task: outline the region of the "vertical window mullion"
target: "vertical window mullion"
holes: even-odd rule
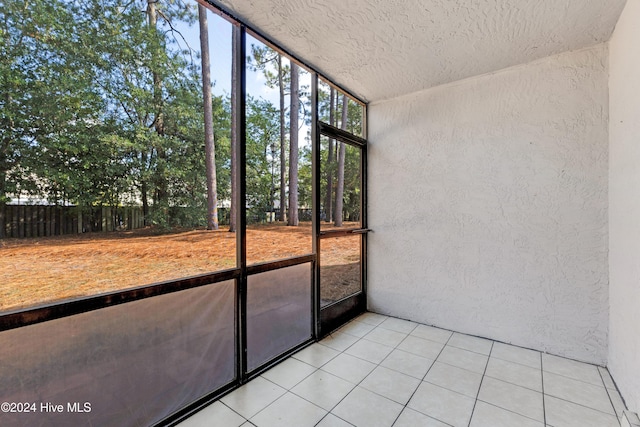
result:
[[[236,336],[237,342],[237,378],[240,383],[244,383],[246,379],[247,364],[246,351],[247,347],[246,328],[247,285],[246,252],[246,28],[240,24],[236,24],[233,28],[235,37],[232,38],[234,45],[232,50],[235,56],[233,59],[236,65],[232,81],[236,107],[235,122],[231,124],[237,130],[237,139],[235,148],[237,163],[235,167],[235,171],[237,187],[234,201],[236,205],[236,262],[241,271],[240,277],[237,281],[237,332]]]
[[[311,130],[312,152],[312,208],[313,216],[312,220],[313,236],[313,251],[316,256],[316,262],[314,263],[313,282],[313,306],[312,315],[313,321],[312,330],[314,334],[314,338],[318,339],[320,335],[320,289],[319,285],[320,267],[319,261],[320,247],[320,220],[321,222],[320,209],[321,205],[320,200],[321,196],[320,191],[320,133],[318,127],[319,118],[318,107],[318,74],[313,72],[311,80]]]

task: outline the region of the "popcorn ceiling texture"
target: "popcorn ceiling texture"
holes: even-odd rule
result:
[[[609,368],[629,408],[635,412],[640,412],[640,52],[638,48],[640,40],[640,0],[632,0],[627,3],[610,41],[610,80],[609,84],[610,122],[609,214],[610,240],[609,268],[610,272],[610,329]]]
[[[607,214],[608,136],[607,45],[601,44],[584,50],[561,54],[505,70],[375,104],[370,107],[369,186],[369,226],[374,230],[369,239],[368,301],[370,310],[603,365],[607,356],[608,322]]]
[[[212,2],[231,12],[334,81],[367,101],[378,101],[501,69],[567,51],[595,45],[608,40],[626,0],[515,0],[511,1],[497,0],[357,0],[347,1],[325,0],[213,0]]]

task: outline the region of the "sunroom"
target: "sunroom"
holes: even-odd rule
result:
[[[0,6],[2,20],[0,182],[0,425],[211,426],[640,426],[640,205],[640,0],[445,1],[137,0],[22,2],[10,0]]]

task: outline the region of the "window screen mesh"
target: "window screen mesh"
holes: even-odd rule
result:
[[[35,403],[36,413],[0,413],[0,426],[146,426],[154,423],[233,380],[235,376],[234,313],[234,280],[214,284],[137,301],[7,331],[0,332],[0,402]],[[63,405],[62,412],[47,412],[46,404]],[[85,402],[90,403],[90,412],[72,412],[74,405],[86,411]]]
[[[299,344],[311,338],[311,264],[307,263],[253,275],[248,277],[247,306],[247,349],[248,371],[252,370]]]

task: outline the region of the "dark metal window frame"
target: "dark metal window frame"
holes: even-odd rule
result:
[[[229,269],[100,294],[53,302],[0,314],[0,332],[153,297],[230,280],[235,280],[236,297],[235,319],[236,327],[236,378],[230,383],[212,392],[159,422],[158,425],[174,425],[196,412],[214,400],[229,392],[270,368],[278,362],[318,339],[324,331],[320,330],[319,264],[318,259],[320,238],[351,234],[365,234],[362,239],[361,258],[362,296],[366,288],[366,228],[366,140],[319,121],[318,116],[318,82],[319,78],[363,107],[363,133],[366,138],[367,104],[351,93],[315,71],[312,67],[269,40],[258,31],[246,25],[243,21],[206,0],[195,0],[233,25],[233,31],[239,32],[235,48],[237,62],[236,87],[238,113],[234,125],[238,130],[238,141],[236,154],[238,161],[236,173],[238,188],[235,200],[237,204],[236,267]],[[312,81],[311,95],[313,199],[312,252],[306,255],[247,266],[246,238],[246,140],[246,33],[250,35],[271,48],[281,53],[310,72]],[[251,372],[247,372],[246,338],[247,276],[309,262],[312,272],[311,279],[311,335],[309,340],[275,357]],[[361,164],[361,228],[341,230],[337,232],[320,231],[319,202],[319,157],[320,153],[319,144],[321,132],[362,149]]]
[[[315,219],[318,224],[317,234],[318,238],[315,244],[315,250],[318,255],[316,281],[317,285],[316,308],[318,312],[316,331],[318,339],[323,337],[358,313],[366,311],[367,275],[367,234],[371,231],[368,227],[367,212],[367,171],[366,106],[363,110],[363,133],[365,137],[359,137],[341,129],[316,119],[316,134],[314,139],[318,154],[315,158],[317,163],[318,173],[314,180],[314,186],[319,189],[320,185],[319,167],[320,161],[320,147],[321,137],[325,136],[360,149],[360,184],[361,188],[360,197],[361,220],[360,227],[337,230],[320,230],[320,210],[316,208]],[[332,303],[321,308],[320,288],[322,284],[320,273],[322,261],[320,243],[321,239],[346,237],[354,235],[361,235],[360,266],[361,287],[360,291]],[[314,199],[316,206],[321,206],[319,193]]]

